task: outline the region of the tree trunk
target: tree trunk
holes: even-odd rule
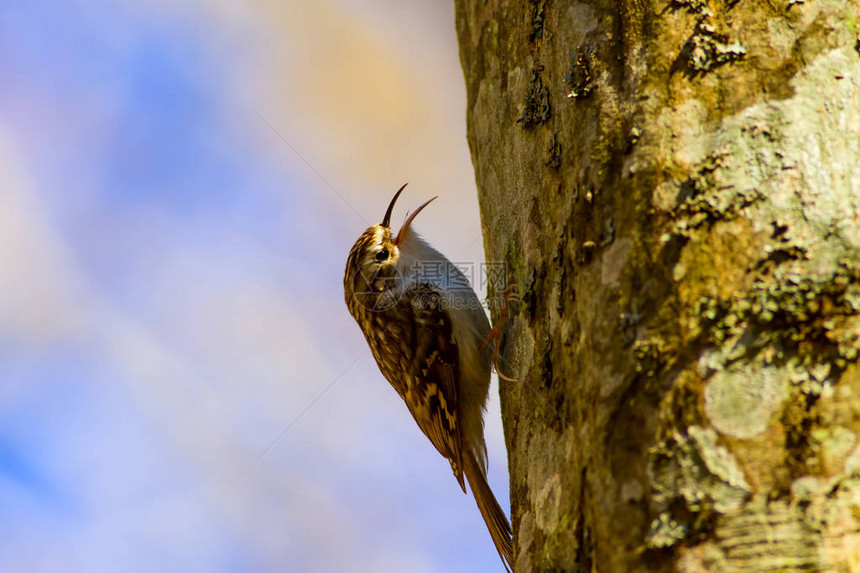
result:
[[[508,282],[518,285],[519,299],[507,312],[501,370],[518,381],[502,383],[502,405],[509,459],[517,571],[860,571],[860,313],[860,9],[856,0],[676,0],[604,2],[456,0],[456,22],[468,97],[468,136],[478,184],[487,260],[506,262]]]

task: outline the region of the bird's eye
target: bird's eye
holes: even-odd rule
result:
[[[389,257],[389,251],[385,248],[382,249],[376,253],[375,257],[378,262],[382,262],[386,261]]]

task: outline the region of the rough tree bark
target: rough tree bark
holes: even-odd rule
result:
[[[860,571],[860,368],[857,363],[860,332],[860,4],[851,0],[698,0],[552,1],[456,0],[456,22],[468,96],[468,135],[479,191],[487,259],[508,263],[508,280],[519,284],[520,301],[506,319],[503,371],[520,382],[502,382],[502,406],[509,456],[517,571]]]

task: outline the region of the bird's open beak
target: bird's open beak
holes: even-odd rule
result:
[[[408,184],[407,182],[398,190],[392,199],[386,211],[383,219],[380,224],[384,227],[389,227],[391,215],[395,204],[402,191],[403,191]]]
[[[408,216],[400,229],[396,238],[394,242],[395,245],[399,245],[401,240],[405,237],[407,231],[412,222],[419,213],[428,205],[439,196],[437,196],[430,199],[424,203]]]

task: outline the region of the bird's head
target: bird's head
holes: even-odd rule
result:
[[[395,203],[406,186],[405,183],[396,193],[390,202],[381,222],[366,229],[355,242],[349,254],[345,271],[344,282],[346,301],[351,310],[356,301],[366,308],[369,302],[367,296],[374,300],[371,306],[376,307],[385,301],[380,296],[398,286],[402,280],[403,269],[398,268],[402,261],[403,249],[411,230],[410,226],[416,217],[436,196],[422,204],[406,218],[396,235],[392,231],[390,227],[391,216]]]

